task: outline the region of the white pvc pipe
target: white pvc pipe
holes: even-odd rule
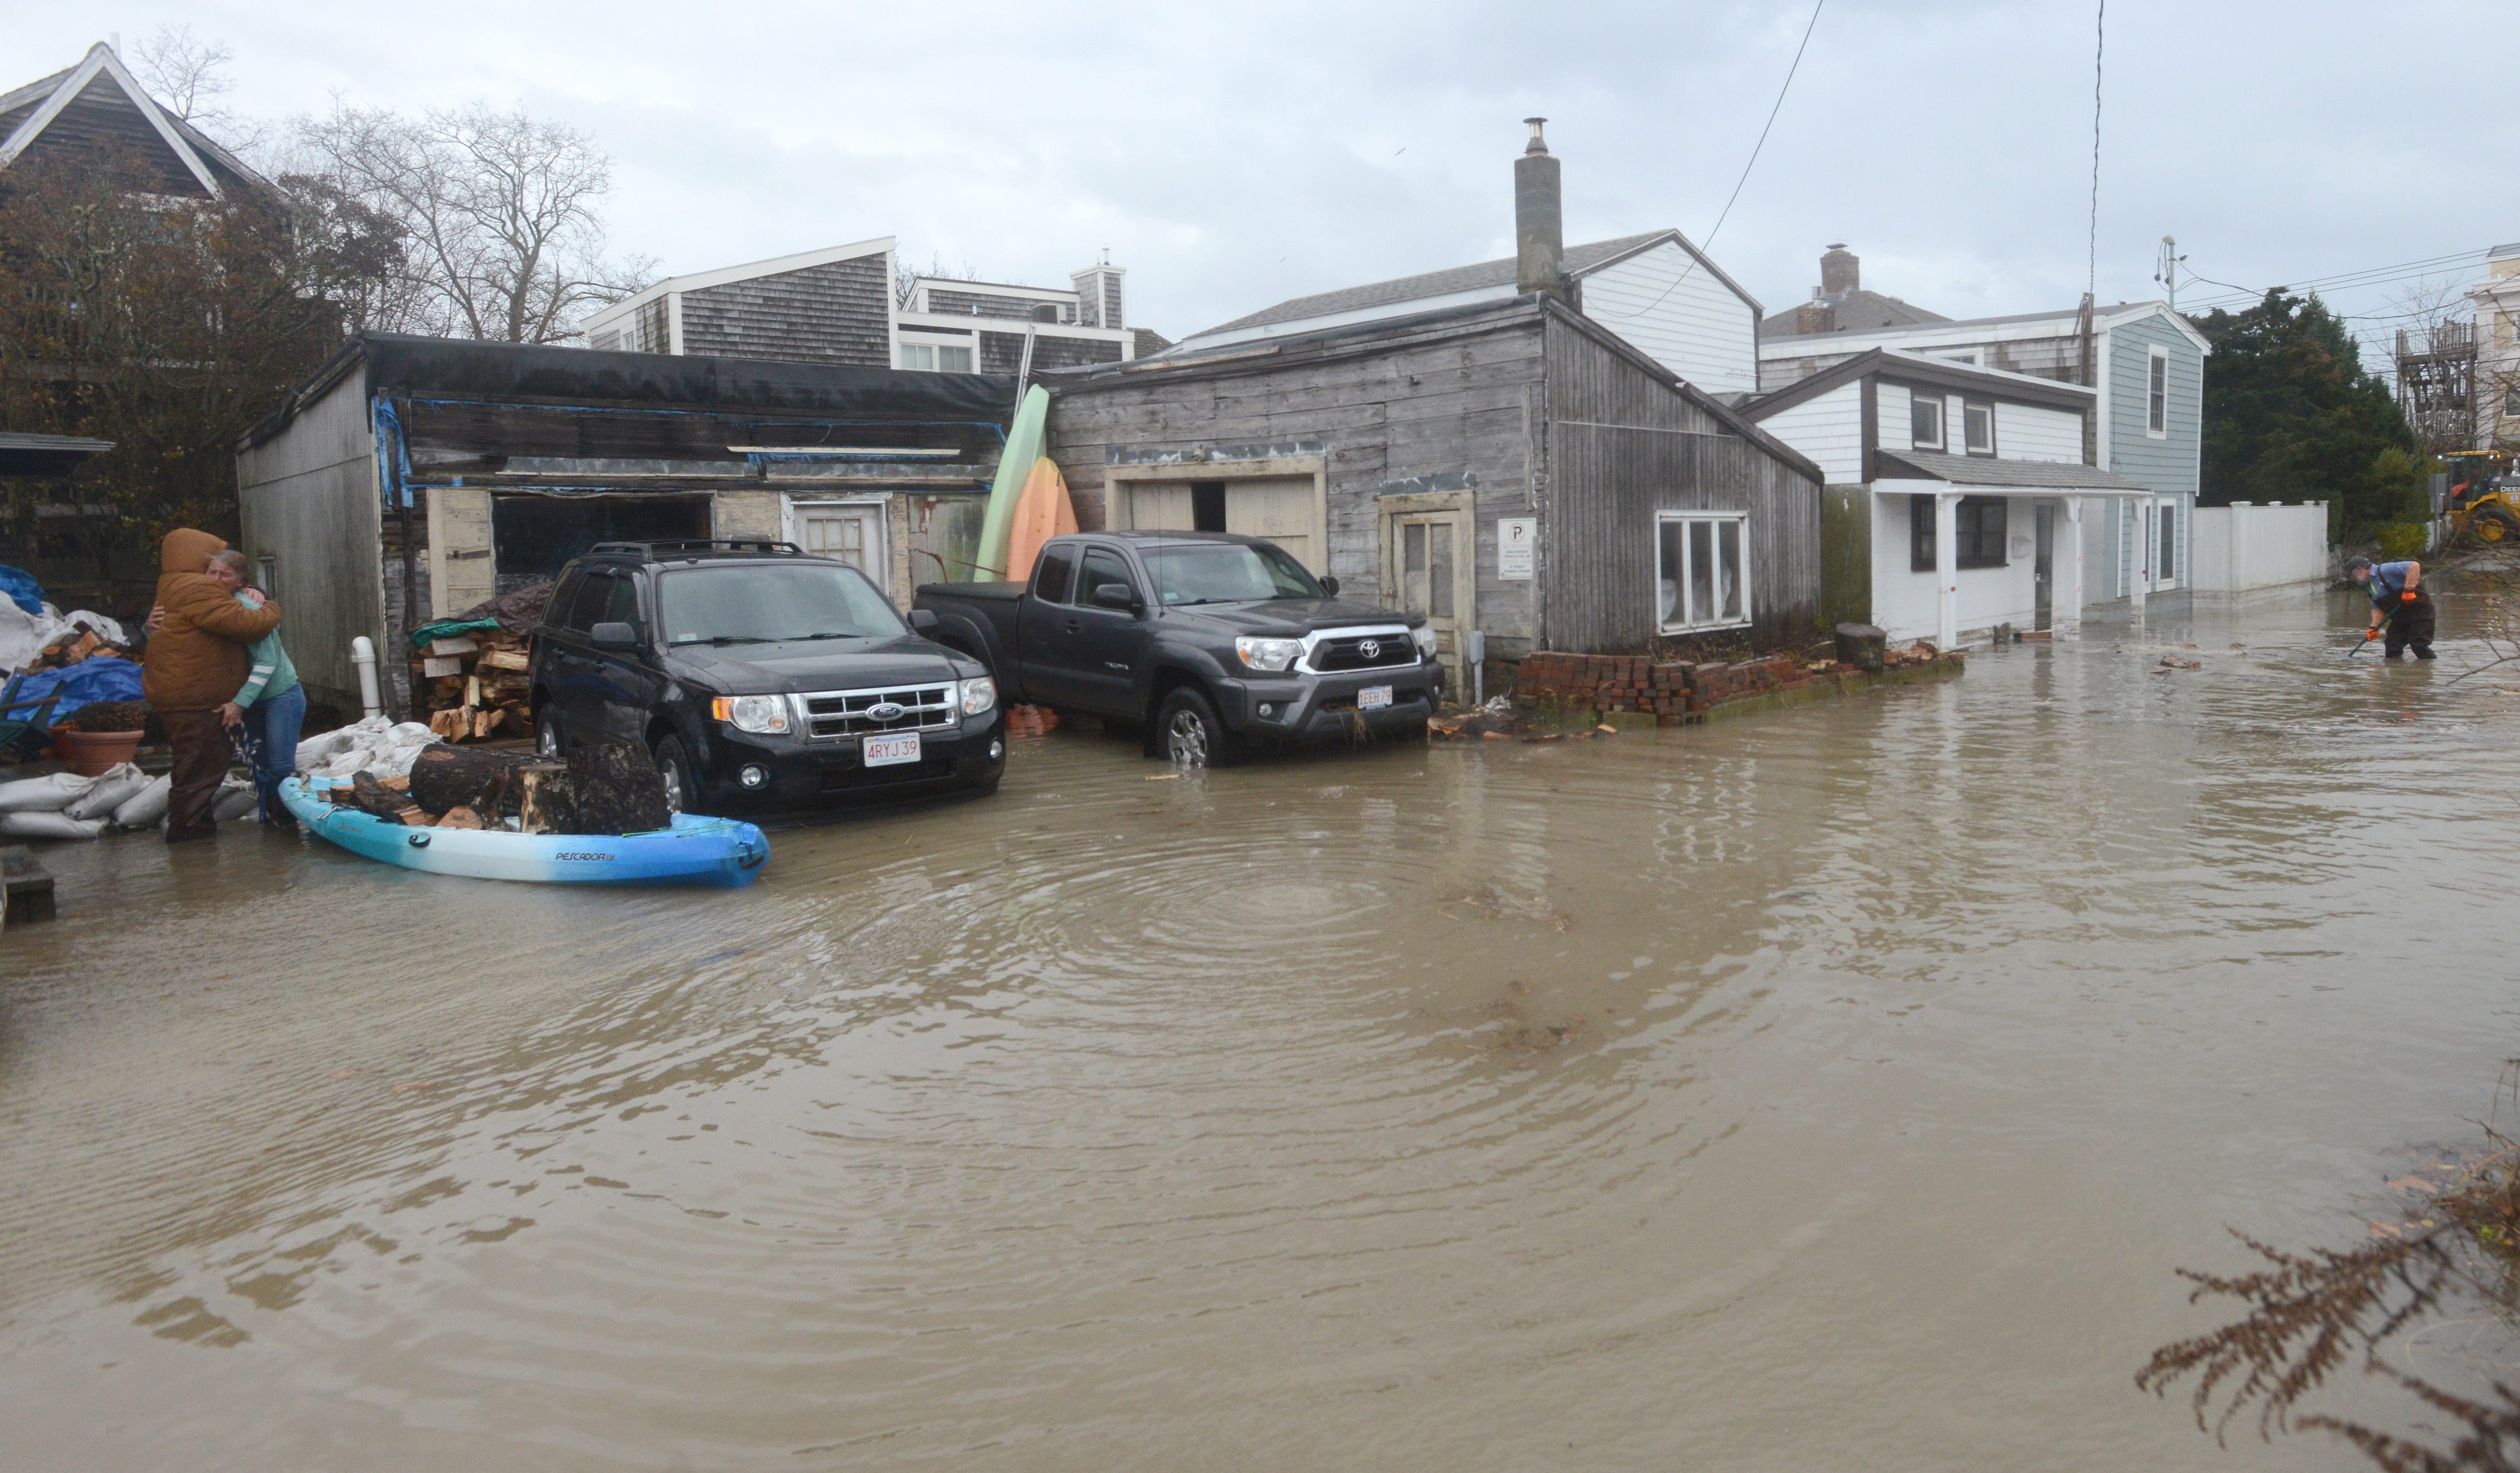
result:
[[[367,636],[358,636],[352,640],[352,658],[357,671],[364,717],[371,718],[379,716],[382,710],[375,646]]]

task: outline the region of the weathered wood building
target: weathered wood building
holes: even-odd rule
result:
[[[1429,620],[1457,686],[1475,631],[1490,661],[1511,664],[1537,648],[1599,654],[1800,643],[1814,632],[1821,599],[1821,469],[1647,350],[1574,305],[1586,292],[1574,276],[1681,246],[1658,235],[1582,267],[1563,249],[1558,168],[1533,117],[1529,144],[1514,165],[1517,251],[1505,294],[1482,266],[1462,292],[1425,294],[1426,277],[1274,308],[1257,335],[1219,330],[1141,361],[1054,373],[1049,441],[1088,527],[1217,530],[1267,536],[1349,589]],[[1753,360],[1757,307],[1726,281],[1718,291],[1730,305],[1702,345],[1711,372],[1737,379]]]
[[[356,338],[238,447],[243,550],[290,613],[289,647],[315,698],[355,704],[350,640],[364,634],[377,642],[397,705],[407,695],[400,648],[407,631],[553,575],[602,539],[779,538],[857,565],[905,605],[915,580],[935,577],[955,551],[968,558],[1015,398],[1012,379],[834,365],[615,352],[370,334]]]
[[[1180,349],[1140,363],[1053,374],[1050,442],[1087,526],[1206,528],[1267,535],[1353,591],[1429,618],[1457,674],[1467,632],[1481,631],[1490,660],[1511,663],[1532,649],[1635,653],[1709,636],[1767,647],[1807,639],[1819,610],[1821,472],[1814,464],[1550,293],[1537,290],[1500,304],[1478,304],[1201,352]]]

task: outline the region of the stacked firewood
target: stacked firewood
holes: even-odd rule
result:
[[[585,747],[563,760],[494,750],[461,750],[443,743],[421,748],[408,776],[380,779],[362,770],[348,785],[330,788],[332,802],[410,826],[473,829],[494,828],[525,833],[622,834],[671,826],[672,819],[661,777],[644,749],[633,745]]]
[[[23,667],[26,672],[65,668],[94,657],[114,657],[137,662],[139,655],[133,649],[112,641],[81,620],[43,647],[34,658]]]
[[[501,736],[526,736],[531,732],[529,663],[524,638],[498,628],[432,642],[426,654],[412,660],[416,687],[426,680],[427,725],[441,738],[450,742],[478,741]]]

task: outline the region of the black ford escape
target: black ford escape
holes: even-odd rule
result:
[[[990,674],[981,664],[922,637],[935,616],[917,612],[907,622],[863,572],[782,542],[697,541],[601,544],[564,567],[531,646],[531,699],[538,746],[554,755],[581,742],[638,742],[652,751],[677,810],[700,813],[801,809],[855,799],[995,790],[1004,770],[1005,720]]]

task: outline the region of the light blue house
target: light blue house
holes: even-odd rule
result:
[[[2187,589],[2191,582],[2192,525],[2199,482],[2205,338],[2163,302],[2121,303],[2096,309],[2087,329],[2081,309],[1954,321],[1859,289],[1854,257],[1838,248],[1823,262],[1824,278],[1838,289],[1762,325],[1760,346],[1762,394],[1772,394],[1877,348],[2095,388],[2088,463],[2119,479],[2151,489],[2153,498],[2113,498],[2092,507],[2082,525],[2083,581],[2087,605],[2128,601],[2139,606],[2149,595]]]

